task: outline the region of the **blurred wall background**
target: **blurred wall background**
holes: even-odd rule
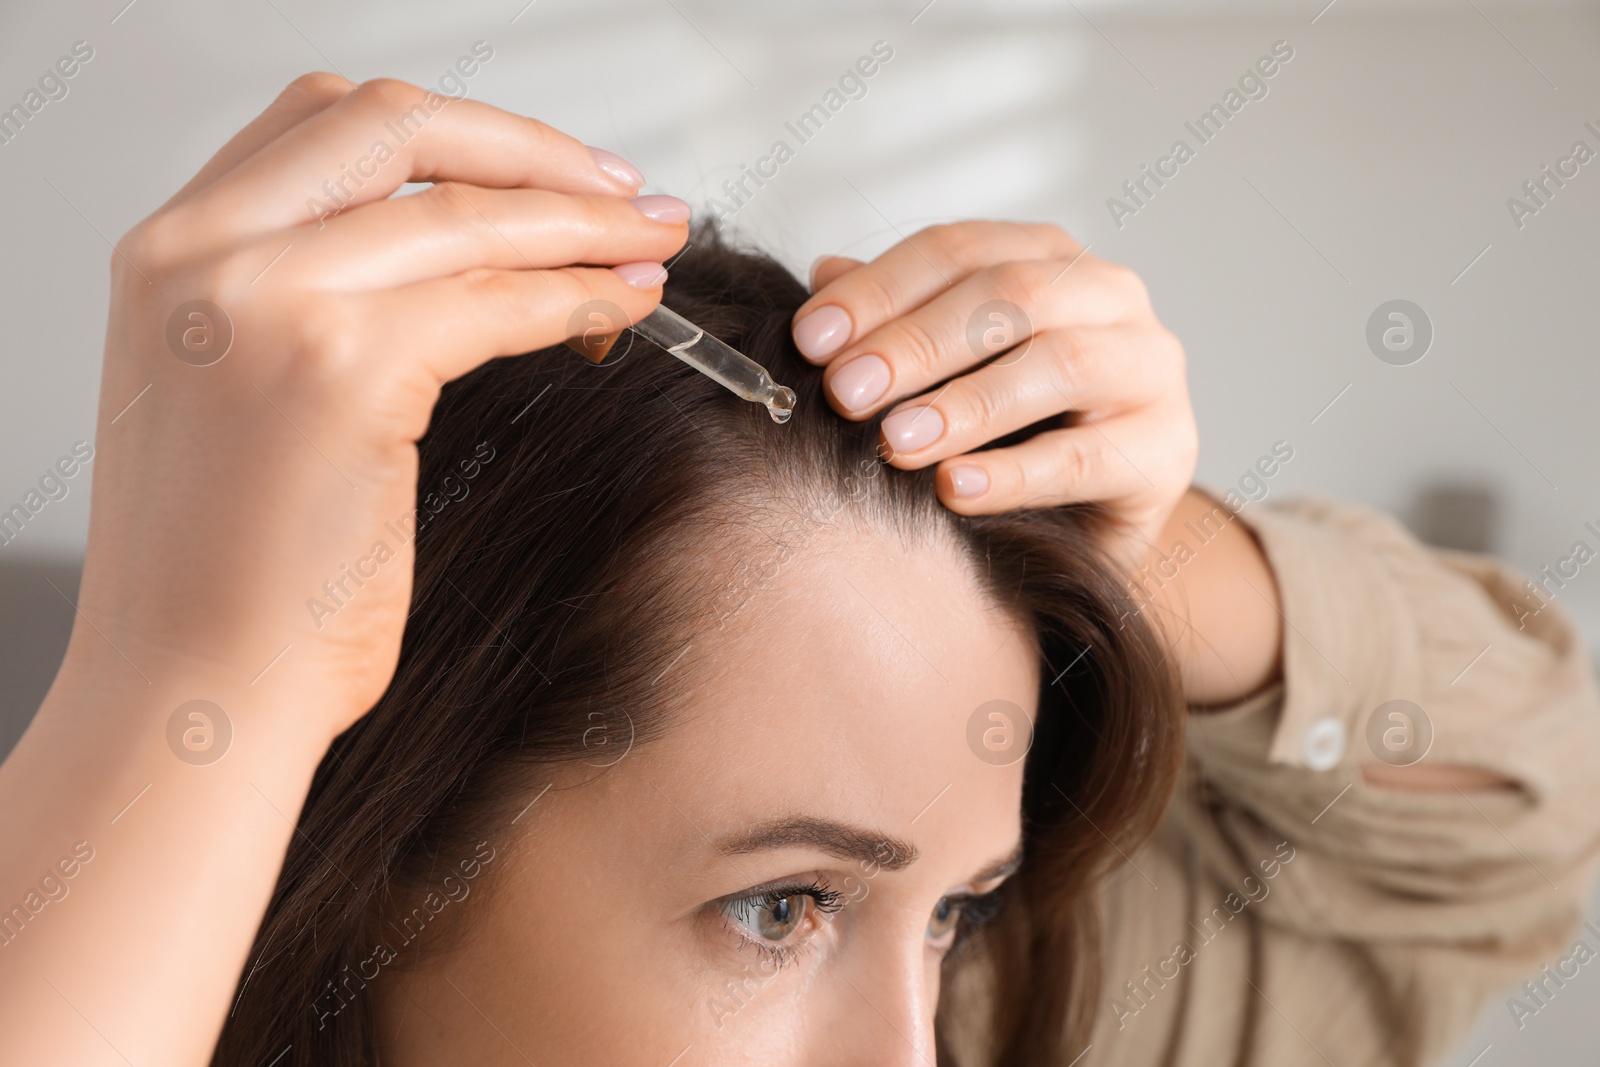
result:
[[[1101,256],[1132,264],[1146,279],[1160,314],[1186,343],[1202,436],[1199,481],[1226,489],[1282,440],[1295,454],[1267,484],[1270,495],[1323,492],[1389,510],[1433,542],[1494,551],[1532,573],[1558,565],[1580,539],[1600,550],[1600,492],[1594,297],[1600,277],[1600,162],[1570,165],[1562,186],[1545,177],[1581,140],[1600,153],[1600,13],[1592,5],[1465,0],[1237,2],[841,0],[786,5],[695,0],[471,0],[333,5],[302,0],[109,0],[9,8],[0,14],[0,109],[7,109],[80,40],[94,52],[56,98],[0,146],[4,228],[0,296],[7,345],[0,373],[0,511],[22,500],[49,467],[118,411],[95,411],[112,241],[166,198],[295,74],[320,67],[360,80],[385,74],[433,87],[480,41],[494,53],[463,85],[469,96],[535,116],[636,162],[655,190],[689,198],[800,271],[825,251],[869,256],[925,225],[968,216],[1059,221]],[[0,550],[0,753],[10,747],[46,688],[68,632],[88,513],[88,475],[80,475]],[[1600,978],[1586,972],[1520,1032],[1496,1001],[1453,1064],[1587,1064],[1600,1041]],[[1381,357],[1367,339],[1369,318],[1391,300],[1411,301],[1432,331],[1431,345]],[[893,54],[803,145],[788,128],[875,47]],[[1247,102],[1204,145],[1189,128],[1276,47],[1276,72],[1241,91]],[[1557,599],[1600,641],[1600,565],[1565,581]],[[795,155],[742,205],[723,191],[782,138]],[[1195,155],[1136,199],[1123,190],[1182,138]],[[1527,181],[1545,182],[1538,202],[1523,192]]]

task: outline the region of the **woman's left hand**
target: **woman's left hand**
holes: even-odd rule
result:
[[[927,228],[869,262],[826,256],[813,267],[813,296],[796,312],[793,337],[806,358],[827,366],[824,382],[831,404],[848,419],[863,420],[893,405],[883,424],[883,455],[894,466],[912,470],[938,463],[938,496],[951,510],[969,515],[1097,500],[1122,521],[1113,554],[1132,567],[1145,560],[1192,479],[1197,453],[1196,425],[1187,389],[1183,347],[1155,316],[1142,281],[1128,268],[1096,258],[1055,225],[973,221]],[[1055,423],[1022,442],[988,450],[982,446],[1047,419]]]

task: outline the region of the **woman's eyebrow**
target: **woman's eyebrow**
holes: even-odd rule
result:
[[[891,871],[903,869],[916,860],[919,851],[910,843],[884,834],[827,819],[805,816],[781,818],[712,842],[723,854],[738,855],[774,849],[807,847],[843,859],[853,859]]]

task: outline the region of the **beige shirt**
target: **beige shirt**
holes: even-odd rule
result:
[[[1277,1067],[1284,1064],[1419,1065],[1433,1063],[1462,1039],[1491,995],[1530,978],[1540,983],[1522,997],[1532,1011],[1561,994],[1561,975],[1580,967],[1575,941],[1600,949],[1600,937],[1580,926],[1600,854],[1600,699],[1580,633],[1556,601],[1541,607],[1517,573],[1493,559],[1423,546],[1393,520],[1376,512],[1315,497],[1247,507],[1239,516],[1257,533],[1278,579],[1285,618],[1284,681],[1228,709],[1190,715],[1184,776],[1158,836],[1113,873],[1102,893],[1107,933],[1103,984],[1094,1036],[1075,1067]],[[1364,763],[1407,760],[1423,743],[1426,762],[1484,768],[1517,783],[1512,790],[1414,792],[1368,785],[1359,770]],[[963,1065],[986,1063],[981,1034],[963,1011],[952,1018]],[[952,995],[983,995],[963,979]]]

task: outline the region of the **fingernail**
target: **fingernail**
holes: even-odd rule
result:
[[[667,195],[648,195],[633,198],[629,201],[641,214],[654,221],[673,224],[685,222],[691,217],[691,209],[688,203],[678,198]]]
[[[809,313],[794,324],[793,333],[796,345],[804,356],[814,361],[824,359],[839,350],[848,340],[853,328],[852,320],[845,310],[837,306],[827,305]]]
[[[611,268],[625,283],[637,289],[651,289],[663,284],[667,276],[666,270],[662,264],[651,262],[633,262],[615,266]]]
[[[938,440],[945,430],[945,424],[938,410],[929,406],[919,406],[895,412],[884,419],[882,427],[885,439],[896,452],[909,452],[922,449]]]
[[[955,497],[968,498],[978,496],[988,490],[989,478],[985,469],[977,466],[964,465],[951,468],[949,474]]]
[[[831,381],[831,391],[848,410],[857,411],[869,406],[885,393],[890,383],[890,369],[882,357],[867,353],[846,363],[836,371]]]
[[[618,155],[602,149],[586,146],[593,157],[598,167],[609,176],[623,183],[637,188],[644,184],[644,178],[641,172],[629,162]]]

